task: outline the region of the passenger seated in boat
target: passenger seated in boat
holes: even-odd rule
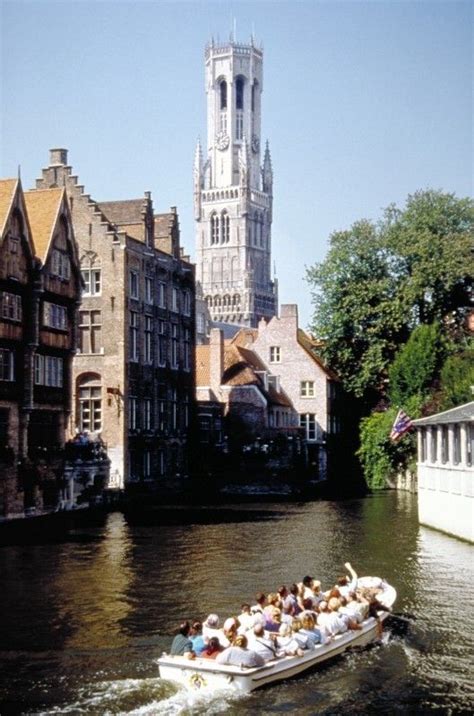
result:
[[[198,621],[194,621],[191,626],[189,637],[192,643],[192,649],[198,657],[204,649],[206,645],[202,633],[202,624]]]
[[[294,618],[294,607],[290,604],[284,604],[281,611],[281,622],[287,624],[291,626],[292,622]]]
[[[194,658],[193,646],[189,635],[191,627],[189,621],[182,622],[177,630],[170,649],[170,655],[177,656],[186,656],[189,658]]]
[[[313,601],[313,605],[316,607],[322,600],[323,602],[324,597],[321,590],[321,582],[318,580],[313,580],[312,588],[313,594],[312,599]]]
[[[361,628],[355,619],[339,611],[340,607],[340,600],[334,598],[329,600],[328,607],[330,614],[328,619],[329,629],[333,635],[346,632],[348,629],[353,630],[357,630]]]
[[[317,644],[324,643],[325,640],[322,634],[321,630],[316,627],[315,619],[310,615],[304,614],[300,619],[302,627],[299,632],[307,637],[309,642],[312,646],[316,646]]]
[[[344,565],[346,569],[350,572],[350,579],[347,575],[339,577],[337,585],[340,595],[347,598],[350,592],[354,591],[357,587],[358,578],[357,574],[348,561]]]
[[[222,629],[219,628],[219,618],[217,614],[210,614],[207,618],[203,625],[202,631],[205,642],[207,643],[212,636],[216,636],[219,640],[220,644],[225,648],[225,647],[229,646],[229,642],[224,633]]]
[[[239,620],[234,617],[229,617],[224,623],[223,628],[223,632],[225,637],[231,645],[233,643],[237,635],[240,624]]]
[[[266,635],[264,627],[261,623],[256,623],[252,631],[248,633],[248,637],[249,647],[261,656],[267,661],[284,655],[284,652],[277,647],[276,635],[272,635],[272,637]]]
[[[315,610],[313,599],[309,598],[303,600],[303,609],[300,613],[299,615],[300,619],[303,615],[307,615],[314,616],[315,620],[317,618],[317,614]]]
[[[250,668],[253,667],[263,666],[265,662],[261,656],[247,647],[248,643],[245,635],[238,635],[233,645],[228,647],[224,651],[217,655],[216,660],[217,663]]]
[[[294,583],[287,592],[286,596],[282,600],[282,608],[283,612],[294,617],[299,610],[298,599],[298,585]]]
[[[200,656],[203,658],[212,659],[216,659],[217,656],[223,651],[223,647],[221,646],[217,637],[211,637],[207,645],[203,651]]]
[[[270,616],[275,608],[281,608],[281,601],[280,597],[278,593],[270,593],[267,597],[267,603],[263,610],[263,613],[266,619]]]
[[[251,606],[251,614],[263,613],[264,608],[267,602],[266,595],[262,592],[257,592],[256,597],[256,603]]]
[[[239,630],[238,628],[239,633],[244,633],[253,627],[254,623],[254,617],[250,612],[250,605],[244,602],[241,606],[241,612],[238,617],[240,623]]]
[[[278,647],[283,650],[286,655],[290,656],[294,656],[296,655],[301,656],[304,654],[304,650],[300,648],[297,641],[293,636],[291,627],[287,624],[283,623],[280,627],[278,638]]]
[[[314,645],[310,642],[307,635],[302,632],[302,623],[299,617],[295,617],[292,624],[292,631],[293,637],[297,644],[300,649],[304,650],[313,649]]]
[[[367,616],[369,606],[367,600],[358,597],[356,592],[350,592],[347,599],[341,598],[342,605],[340,611],[347,614],[353,618],[360,624]]]
[[[308,598],[312,599],[314,595],[313,596],[313,591],[312,586],[314,581],[312,577],[306,574],[302,581],[300,591],[302,601],[303,600]]]
[[[269,616],[267,612],[265,625],[265,629],[270,632],[278,632],[282,622],[281,615],[281,610],[275,606]]]

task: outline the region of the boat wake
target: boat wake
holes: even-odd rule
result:
[[[206,714],[220,714],[228,708],[230,703],[246,697],[229,689],[219,691],[202,689],[198,692],[190,692],[168,681],[157,678],[126,679],[98,682],[84,687],[73,702],[42,711],[41,716],[57,714],[91,714],[117,714],[135,716],[154,716],[158,713],[162,716],[200,716]]]

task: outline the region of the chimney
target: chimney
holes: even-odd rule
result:
[[[222,378],[224,370],[224,346],[223,331],[220,329],[212,328],[210,332],[210,350],[209,354],[210,368],[210,386],[216,397],[219,397]]]
[[[297,304],[285,304],[280,306],[280,320],[285,322],[287,326],[293,328],[296,334],[298,327],[298,308]]]
[[[50,150],[50,166],[59,166],[57,165],[67,166],[68,150],[63,148],[54,148]]]

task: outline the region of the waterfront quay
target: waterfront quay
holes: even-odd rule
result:
[[[355,500],[257,503],[232,501],[195,507],[163,505],[151,515],[109,513],[94,527],[79,526],[58,540],[0,548],[0,569],[9,590],[1,590],[0,713],[85,714],[122,713],[144,714],[271,713],[282,710],[298,714],[371,713],[466,713],[471,710],[473,693],[469,676],[474,648],[474,632],[470,619],[459,620],[459,613],[474,613],[472,546],[418,524],[416,495],[393,491]],[[241,698],[229,695],[188,694],[159,678],[156,660],[170,646],[173,630],[183,617],[204,619],[212,611],[224,618],[239,611],[241,602],[253,600],[256,590],[269,591],[310,574],[322,581],[323,588],[331,586],[348,559],[360,574],[373,574],[386,578],[398,591],[396,608],[378,645],[353,652],[297,678]]]

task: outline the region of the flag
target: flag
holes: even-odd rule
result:
[[[390,439],[395,442],[399,440],[402,436],[412,428],[412,420],[403,410],[399,410],[395,419],[390,435]]]

